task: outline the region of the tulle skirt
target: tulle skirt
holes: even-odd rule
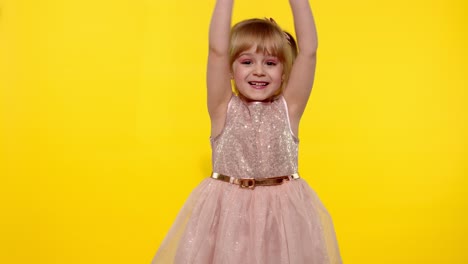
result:
[[[153,259],[151,264],[309,264],[333,264],[342,263],[338,245],[331,217],[315,192],[302,178],[276,186],[260,186],[252,190],[240,188],[236,185],[209,178],[200,183],[192,192]]]

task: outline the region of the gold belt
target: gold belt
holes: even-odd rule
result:
[[[239,188],[253,189],[257,186],[269,186],[280,185],[284,183],[285,181],[289,181],[300,178],[298,172],[291,175],[284,176],[280,176],[268,178],[238,178],[232,177],[217,173],[212,173],[211,178],[238,185],[241,187]]]

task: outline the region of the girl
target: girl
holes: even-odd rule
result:
[[[193,191],[154,258],[152,263],[243,264],[303,264],[342,263],[331,217],[312,188],[299,177],[297,168],[298,138],[298,125],[312,89],[316,63],[317,37],[313,16],[307,0],[289,0],[293,14],[299,52],[292,36],[282,30],[273,20],[251,19],[240,22],[230,29],[233,0],[218,0],[213,13],[210,28],[207,76],[208,108],[211,121],[211,138],[213,169],[211,177],[206,179]],[[231,79],[234,85],[234,94],[231,85]]]

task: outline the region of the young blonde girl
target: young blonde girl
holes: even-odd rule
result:
[[[299,176],[297,163],[299,122],[307,103],[313,85],[316,62],[317,36],[313,16],[307,0],[289,0],[294,18],[298,49],[292,36],[284,31],[271,19],[251,19],[239,22],[231,30],[231,17],[233,0],[217,0],[210,27],[208,66],[207,70],[208,108],[211,121],[211,137],[213,173],[193,191],[151,263],[242,264],[285,264],[315,264],[342,263],[332,221],[330,216],[313,189]]]

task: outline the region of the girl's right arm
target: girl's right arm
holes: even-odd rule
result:
[[[294,23],[299,51],[292,67],[287,85],[284,90],[283,94],[288,106],[290,121],[293,132],[297,135],[299,123],[306,106],[311,93],[312,87],[314,82],[317,56],[318,41],[316,27],[309,0],[289,0],[294,19]]]
[[[211,135],[214,136],[221,132],[225,122],[227,106],[232,95],[231,80],[231,71],[229,63],[229,45],[230,37],[231,17],[233,5],[233,0],[217,0],[212,16],[209,32],[209,49],[207,71],[207,97],[208,109],[211,121]]]

